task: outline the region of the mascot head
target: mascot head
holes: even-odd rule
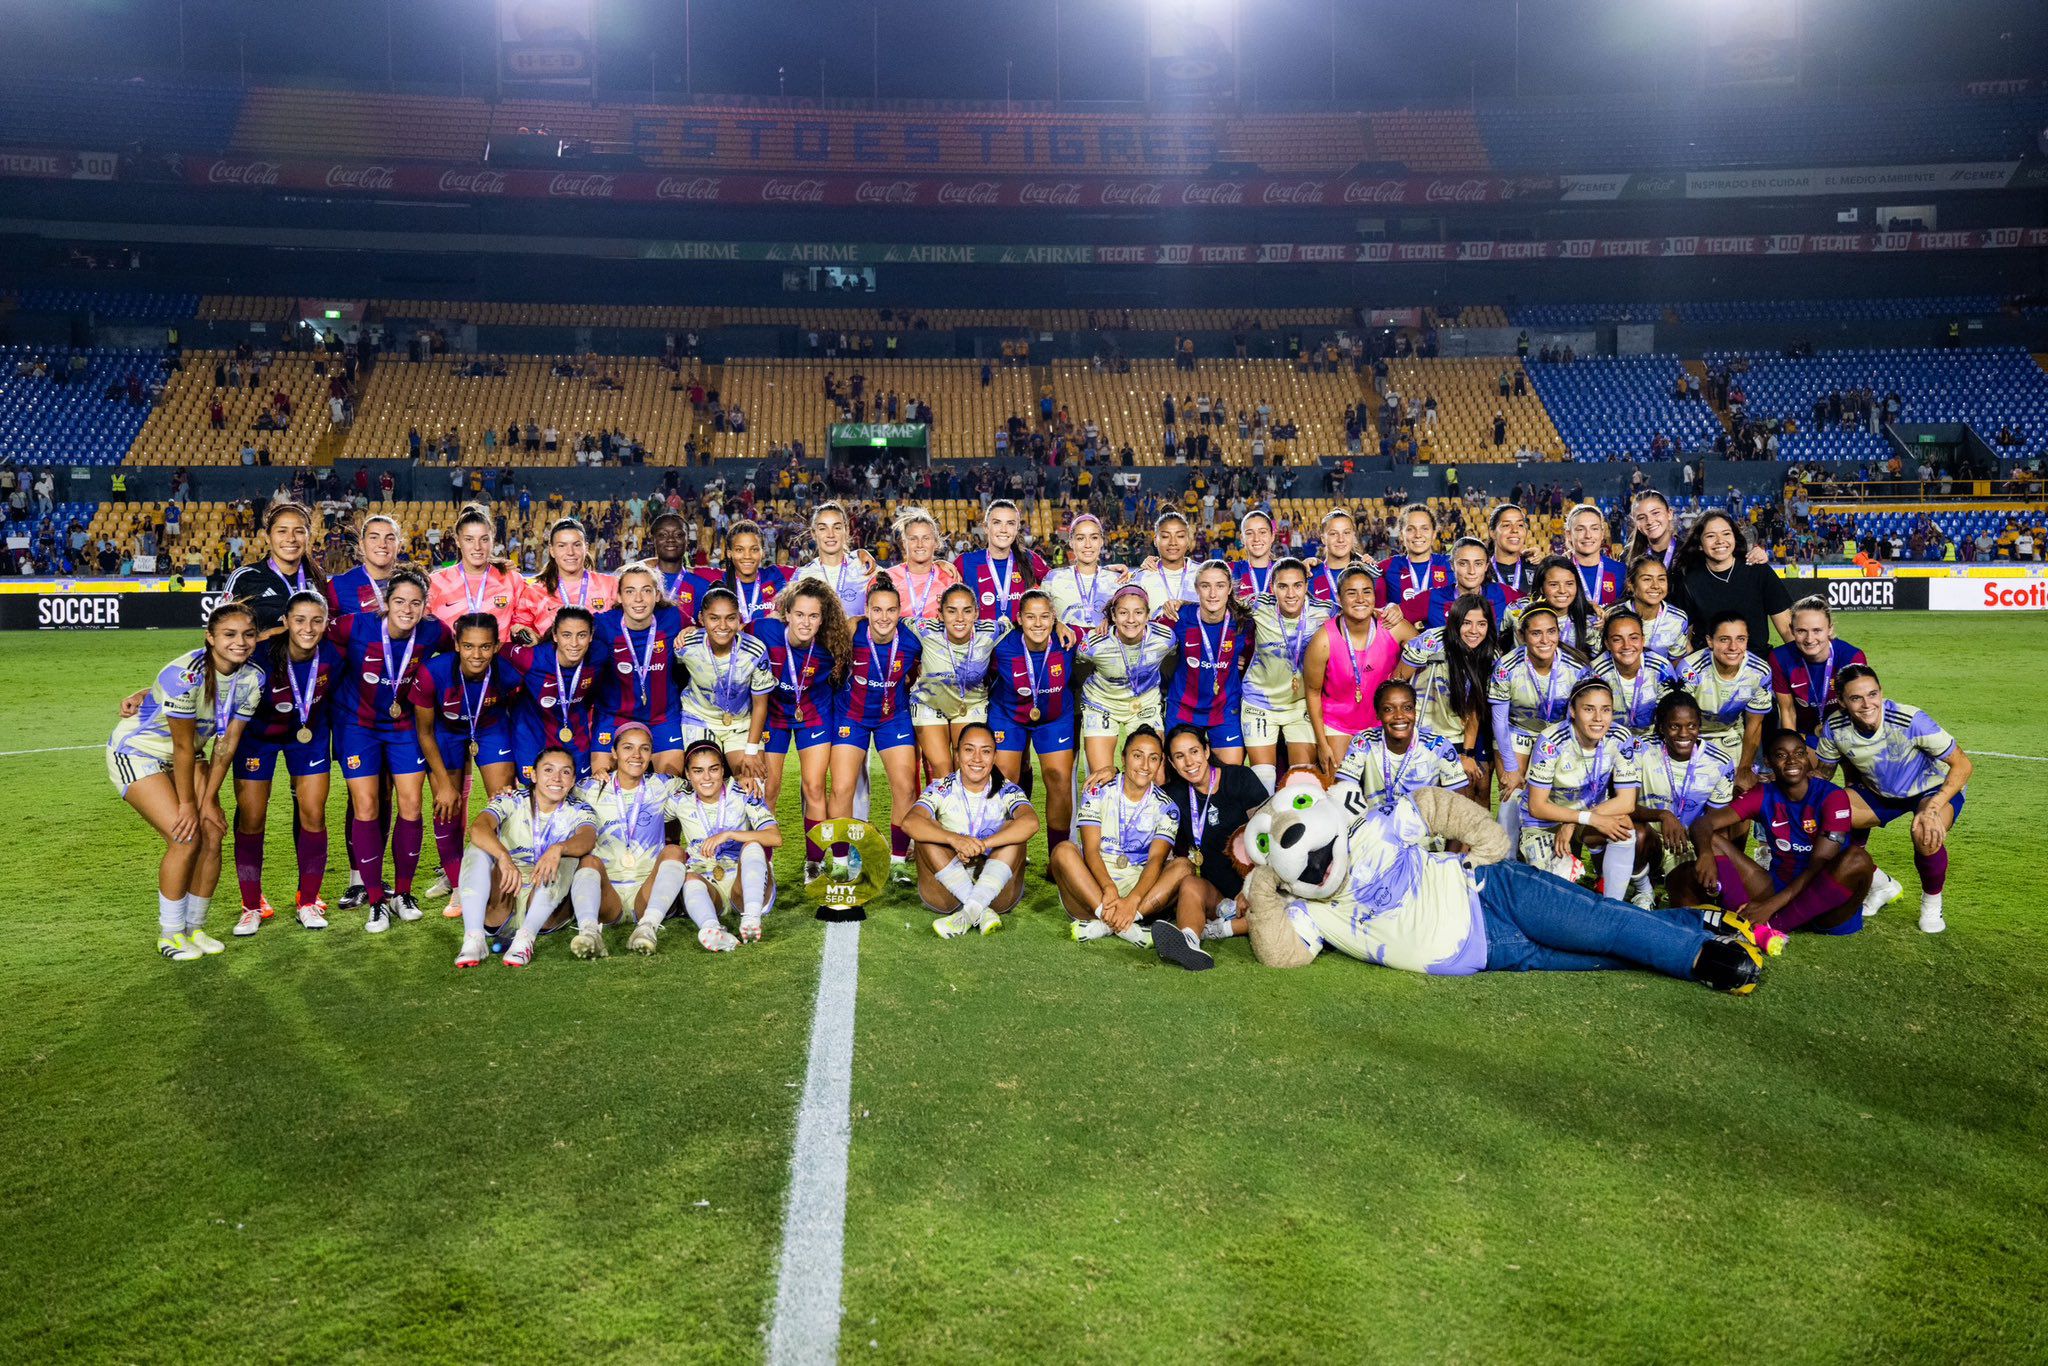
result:
[[[1328,900],[1345,885],[1349,872],[1349,835],[1353,820],[1341,793],[1350,783],[1330,790],[1316,771],[1307,767],[1291,769],[1269,801],[1249,818],[1241,837],[1250,864],[1271,868],[1285,894],[1313,900]]]

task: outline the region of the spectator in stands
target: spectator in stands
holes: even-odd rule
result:
[[[1505,444],[1507,426],[1503,412],[1497,410],[1492,426],[1492,439],[1494,447],[1499,448]]]

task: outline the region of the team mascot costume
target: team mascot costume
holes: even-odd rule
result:
[[[1422,789],[1409,798],[1368,797],[1349,780],[1329,785],[1313,769],[1296,768],[1240,832],[1241,856],[1251,869],[1239,902],[1249,914],[1253,954],[1268,967],[1299,967],[1310,963],[1326,946],[1370,963],[1434,975],[1465,975],[1487,970],[1584,970],[1644,968],[1737,994],[1749,994],[1762,978],[1762,956],[1732,919],[1718,934],[1694,910],[1637,908],[1527,865],[1508,862],[1509,840],[1486,810],[1463,796],[1441,789]],[[1464,853],[1435,852],[1432,838],[1462,846]]]

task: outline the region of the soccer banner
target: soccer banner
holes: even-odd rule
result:
[[[593,0],[498,0],[500,74],[505,85],[543,88],[557,91],[573,87],[589,88],[593,78]]]
[[[218,593],[162,592],[55,592],[0,594],[0,630],[100,630],[155,629],[198,630],[224,595]]]
[[[1923,611],[1929,609],[1929,580],[1923,578],[1860,577],[1856,578],[1828,578],[1821,581],[1830,610],[1841,612]]]
[[[1147,92],[1149,100],[1216,99],[1230,98],[1236,90],[1239,0],[1147,0],[1144,8],[1147,58]]]

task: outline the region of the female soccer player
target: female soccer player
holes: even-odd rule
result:
[[[617,589],[615,577],[591,570],[586,529],[578,519],[565,516],[552,523],[546,538],[547,562],[529,584],[526,613],[533,631],[545,637],[553,623],[555,614],[566,605],[581,608],[594,616],[616,605]]]
[[[363,883],[364,906],[374,907],[384,902],[384,778],[390,780],[393,915],[406,920],[419,918],[412,887],[424,840],[423,799],[426,765],[408,698],[427,660],[450,646],[447,628],[426,613],[427,580],[413,569],[395,571],[385,589],[385,612],[363,611],[344,616],[329,625],[329,638],[345,655],[330,707],[335,725],[335,749],[349,794],[348,845],[351,863]]]
[[[1469,789],[1469,781],[1453,741],[1418,725],[1417,693],[1412,684],[1398,678],[1389,678],[1377,687],[1373,701],[1379,724],[1353,736],[1336,776],[1357,783],[1365,795],[1387,804],[1427,786],[1462,792]]]
[[[292,596],[283,617],[284,633],[265,643],[252,661],[265,678],[262,698],[238,745],[235,778],[234,860],[242,907],[233,932],[238,938],[254,935],[260,927],[265,899],[261,887],[268,802],[277,760],[282,754],[295,799],[294,839],[297,868],[296,919],[307,929],[324,929],[326,907],[319,895],[327,864],[328,836],[325,820],[332,758],[329,699],[343,663],[340,651],[325,640],[329,607],[323,595],[310,590]]]
[[[1007,782],[1019,782],[1030,752],[1036,752],[1046,785],[1046,830],[1049,849],[1055,849],[1067,840],[1072,822],[1076,703],[1072,689],[1078,668],[1076,651],[1058,640],[1052,597],[1044,590],[1031,590],[1019,601],[1018,630],[1004,636],[994,647],[987,672],[990,721],[997,746],[996,762]],[[1119,591],[1127,593],[1143,630],[1144,590],[1133,584]]]
[[[545,640],[530,649],[516,646],[501,652],[520,672],[521,686],[513,707],[513,756],[522,781],[531,782],[532,765],[542,749],[552,744],[568,748],[576,758],[579,776],[588,776],[596,721],[595,703],[601,670],[590,654],[596,630],[592,613],[582,607],[564,606],[556,611]]]
[[[903,617],[915,629],[939,618],[942,598],[951,586],[960,583],[960,570],[950,562],[937,558],[941,535],[935,518],[922,507],[907,507],[899,513],[893,524],[898,544],[902,547],[903,561],[885,571],[898,590],[904,608]]]
[[[724,556],[725,573],[710,586],[722,585],[734,594],[738,602],[743,628],[770,617],[780,594],[789,582],[789,573],[779,566],[766,563],[765,545],[760,528],[754,521],[743,519],[731,524],[726,536]]]
[[[904,828],[916,844],[919,898],[936,916],[934,931],[946,939],[978,930],[984,937],[1001,928],[1001,916],[1020,900],[1026,844],[1039,830],[1038,816],[1020,787],[997,774],[995,732],[981,720],[962,725],[956,743],[957,768],[928,785],[904,818]]]
[[[1801,928],[1832,934],[1856,933],[1862,926],[1862,904],[1876,870],[1865,847],[1852,842],[1851,800],[1845,791],[1812,774],[1812,759],[1805,741],[1796,731],[1774,729],[1765,749],[1773,776],[1720,809],[1704,811],[1692,826],[1692,842],[1699,851],[1694,876],[1704,891],[1719,896],[1722,907],[1749,920],[1757,946],[1772,955],[1781,953],[1787,934]],[[1750,859],[1727,833],[1753,820],[1759,821],[1773,853],[1768,871]]]
[[[1743,792],[1756,783],[1755,762],[1758,755],[1764,718],[1773,711],[1770,669],[1763,659],[1748,651],[1747,627],[1742,613],[1732,609],[1717,613],[1706,622],[1707,646],[1673,663],[1669,673],[1671,684],[1691,693],[1700,709],[1704,736],[1737,758],[1736,785]]]
[[[1160,690],[1163,667],[1179,644],[1173,628],[1148,617],[1149,590],[1134,583],[1111,595],[1108,629],[1082,642],[1076,649],[1077,663],[1086,665],[1080,694],[1082,746],[1090,774],[1112,771],[1119,742],[1139,725],[1151,727],[1155,736],[1162,721]]]
[[[1445,625],[1423,632],[1405,645],[1394,678],[1413,684],[1418,697],[1420,726],[1450,741],[1467,776],[1469,794],[1482,805],[1489,805],[1493,782],[1494,756],[1488,692],[1498,655],[1493,607],[1488,599],[1472,592],[1453,601]]]
[[[836,724],[832,743],[828,808],[835,818],[853,817],[856,778],[866,766],[870,746],[879,754],[891,791],[891,879],[908,883],[913,877],[908,860],[910,846],[900,821],[915,798],[916,751],[910,716],[909,687],[920,670],[921,642],[909,629],[900,627],[900,598],[894,584],[883,578],[867,591],[867,615],[854,627],[846,676],[834,700]]]
[[[1614,704],[1614,724],[1630,741],[1650,735],[1660,700],[1670,686],[1671,660],[1647,650],[1642,620],[1626,608],[1614,609],[1599,628],[1602,651],[1592,662],[1591,673],[1609,684]]]
[[[326,580],[310,555],[312,536],[312,513],[295,502],[273,502],[263,514],[262,525],[268,552],[262,561],[240,567],[230,574],[223,588],[226,597],[249,604],[262,635],[267,638],[280,632],[287,602],[296,593],[310,591],[326,594]]]
[[[1662,560],[1653,555],[1641,555],[1634,560],[1630,568],[1628,606],[1643,623],[1646,648],[1668,659],[1680,658],[1691,652],[1691,620],[1684,611],[1669,601],[1669,573]]]
[[[680,514],[672,511],[663,511],[653,518],[648,527],[648,539],[653,552],[651,569],[657,580],[661,599],[676,610],[685,626],[695,622],[698,599],[706,585],[688,566],[690,535],[689,528]]]
[[[1331,608],[1310,598],[1306,567],[1299,559],[1287,558],[1276,564],[1271,580],[1272,591],[1255,600],[1251,609],[1255,647],[1242,684],[1241,720],[1246,752],[1252,770],[1270,791],[1276,783],[1283,757],[1288,766],[1316,762],[1315,734],[1307,713],[1304,661],[1310,642],[1329,619]]]
[[[515,932],[500,961],[509,968],[530,965],[538,936],[567,922],[562,903],[569,901],[583,858],[596,848],[597,817],[575,794],[574,756],[561,747],[549,747],[535,762],[535,782],[529,787],[512,787],[496,795],[469,825],[469,842],[458,885],[465,934],[454,964],[458,969],[477,966],[489,955],[489,940],[511,925]],[[586,878],[584,904],[573,907],[580,933],[596,927],[598,887]]]
[[[1083,513],[1074,518],[1067,532],[1068,563],[1049,572],[1043,585],[1054,606],[1057,622],[1080,637],[1105,626],[1108,600],[1115,590],[1131,580],[1129,570],[1121,566],[1104,566],[1100,562],[1105,540],[1101,522],[1094,515]]]
[[[481,612],[459,618],[454,626],[454,652],[430,658],[416,674],[408,695],[433,801],[433,831],[444,878],[452,885],[460,870],[469,767],[474,764],[490,798],[514,786],[519,776],[513,746],[512,706],[521,688],[521,671],[500,657],[496,618]],[[373,904],[366,930],[377,934],[388,928],[389,919]]]
[[[925,624],[917,633],[921,644],[922,667],[910,695],[912,725],[928,773],[940,778],[951,772],[957,740],[966,725],[988,719],[989,662],[999,638],[1009,631],[1009,621],[980,620],[975,592],[963,583],[945,589],[938,619]]]
[[[1596,504],[1580,503],[1568,513],[1565,522],[1565,538],[1571,562],[1579,580],[1583,599],[1595,612],[1620,603],[1624,594],[1625,569],[1621,563],[1608,555],[1609,533],[1606,518]]]
[[[358,563],[335,577],[328,583],[327,596],[335,618],[354,612],[382,610],[387,583],[397,570],[402,531],[395,519],[385,514],[372,514],[361,523],[357,540]]]
[[[131,713],[126,705],[105,749],[108,775],[119,794],[163,837],[166,847],[158,868],[159,952],[167,960],[181,962],[221,952],[225,945],[204,933],[205,918],[220,874],[220,845],[228,823],[217,799],[245,725],[256,712],[263,688],[261,674],[247,663],[257,644],[256,614],[248,605],[231,599],[218,606],[209,618],[202,647],[179,655],[164,668]]]
[[[1529,566],[1525,558],[1529,529],[1527,514],[1520,506],[1505,502],[1494,509],[1489,518],[1489,528],[1492,539],[1489,564],[1489,577],[1501,589],[1505,605],[1511,611],[1531,594],[1532,585]]]
[[[1876,671],[1867,664],[1851,664],[1836,675],[1837,704],[1824,715],[1816,751],[1822,776],[1832,778],[1837,767],[1846,764],[1852,778],[1847,787],[1857,831],[1885,826],[1902,816],[1910,816],[1914,861],[1923,890],[1919,928],[1929,934],[1945,930],[1942,897],[1948,865],[1947,836],[1963,807],[1974,764],[1949,733],[1919,708],[1886,700]],[[1896,881],[1878,871],[1862,912],[1868,916],[1899,894]]]
[[[1531,752],[1525,787],[1520,852],[1523,862],[1576,881],[1578,851],[1599,849],[1603,895],[1621,901],[1634,873],[1637,848],[1633,818],[1640,782],[1631,746],[1613,727],[1612,694],[1604,681],[1587,676],[1574,685],[1569,700],[1569,721],[1550,728],[1538,739]]]
[[[1679,545],[1678,524],[1666,495],[1653,489],[1647,489],[1635,495],[1631,505],[1631,521],[1634,531],[1628,550],[1630,564],[1645,556],[1651,557],[1668,570],[1673,566]]]
[[[1524,611],[1529,605],[1540,604],[1549,607],[1558,618],[1561,644],[1584,655],[1591,656],[1596,649],[1598,615],[1583,595],[1581,581],[1571,560],[1560,556],[1544,558],[1537,568],[1534,575],[1535,591],[1523,604]]]
[[[1311,597],[1335,610],[1340,598],[1340,587],[1343,576],[1354,567],[1366,572],[1376,587],[1380,572],[1378,564],[1359,553],[1355,519],[1348,511],[1339,508],[1325,514],[1320,526],[1321,550],[1320,556],[1308,562]]]
[[[738,912],[738,942],[751,943],[762,939],[762,918],[773,909],[776,896],[771,860],[782,839],[772,810],[734,782],[725,754],[711,741],[692,743],[685,757],[685,784],[672,795],[667,812],[677,823],[686,870],[682,891],[684,910],[700,928],[700,943],[715,951],[732,947],[722,935],[706,935],[704,926],[722,930],[718,918],[728,907]]]
[[[433,572],[429,577],[428,611],[451,630],[459,617],[479,613],[489,614],[497,620],[500,640],[533,642],[534,587],[494,559],[494,533],[492,515],[484,505],[470,504],[458,516],[453,534],[458,555],[456,562]]]
[[[681,609],[665,601],[657,574],[640,564],[624,568],[618,576],[619,606],[597,616],[592,658],[599,680],[597,703],[598,728],[592,744],[591,772],[600,776],[609,770],[611,739],[620,723],[636,720],[648,726],[653,739],[656,771],[673,776],[680,775],[684,744],[678,673],[672,662],[672,644],[686,627]]]
[[[1271,794],[1259,776],[1245,766],[1217,764],[1201,727],[1181,724],[1169,732],[1166,742],[1171,769],[1163,788],[1180,817],[1174,847],[1176,857],[1186,859],[1189,871],[1178,884],[1172,925],[1154,924],[1151,941],[1161,959],[1193,972],[1213,966],[1213,959],[1202,943],[1248,932],[1248,921],[1236,914],[1235,900],[1244,881],[1229,852],[1232,839]]]
[[[655,953],[660,925],[681,894],[685,874],[684,851],[664,837],[670,801],[685,788],[685,781],[652,772],[652,737],[643,723],[628,722],[613,736],[614,769],[603,779],[586,779],[575,788],[575,796],[593,811],[597,825],[597,844],[575,876],[578,882],[589,872],[601,877],[596,922],[572,938],[571,949],[580,958],[606,955],[602,929],[631,913],[635,926],[626,947],[641,954]],[[707,949],[731,948],[738,942],[713,922],[710,931],[700,931],[700,940]],[[572,880],[571,901],[574,908],[578,889]]]
[[[1154,527],[1156,558],[1146,564],[1133,582],[1143,589],[1149,604],[1149,614],[1155,616],[1170,616],[1178,605],[1195,600],[1194,583],[1196,567],[1188,558],[1192,540],[1188,521],[1176,511],[1159,515]]]
[[[1717,509],[1704,512],[1690,529],[1678,552],[1673,593],[1681,596],[1694,627],[1694,646],[1706,646],[1714,621],[1730,611],[1743,618],[1749,650],[1761,658],[1768,654],[1770,629],[1775,626],[1781,639],[1790,639],[1790,598],[1782,582],[1770,565],[1753,560],[1743,531],[1728,514]]]
[[[1525,609],[1516,628],[1521,645],[1500,655],[1489,683],[1488,697],[1501,801],[1499,816],[1502,827],[1518,849],[1522,807],[1516,796],[1526,777],[1525,762],[1539,736],[1566,718],[1571,691],[1589,671],[1577,655],[1560,647],[1557,615],[1545,605]]]
[[[1155,783],[1165,758],[1157,730],[1141,723],[1124,740],[1122,772],[1116,781],[1093,787],[1083,800],[1075,822],[1080,844],[1065,843],[1051,853],[1049,870],[1070,916],[1072,936],[1080,943],[1114,934],[1135,944],[1150,945],[1150,933],[1140,922],[1175,903],[1180,882],[1192,871],[1190,862],[1172,856],[1180,812]]]
[[[1234,595],[1247,603],[1271,590],[1271,581],[1275,566],[1273,552],[1275,530],[1271,515],[1262,510],[1251,510],[1240,520],[1238,532],[1245,556],[1231,569]]]
[[[777,686],[769,701],[765,747],[768,760],[763,800],[770,810],[777,809],[790,749],[796,749],[806,841],[805,880],[812,881],[822,870],[824,852],[811,837],[816,824],[826,819],[831,748],[836,728],[835,695],[845,681],[846,666],[852,655],[851,630],[836,594],[822,581],[793,582],[778,598],[776,618],[757,621],[750,630],[767,646],[767,663]]]
[[[810,525],[817,557],[802,565],[793,577],[792,584],[811,577],[822,581],[836,594],[849,623],[864,617],[868,592],[878,573],[874,558],[865,550],[855,551],[850,548],[851,525],[842,504],[829,501],[818,505],[812,515]]]
[[[1726,807],[1734,800],[1734,759],[1701,739],[1699,709],[1689,693],[1676,689],[1665,693],[1655,707],[1654,736],[1634,747],[1640,785],[1633,819],[1638,843],[1637,865],[1628,899],[1641,907],[1653,904],[1652,882],[1663,881],[1666,905],[1700,905],[1708,896],[1694,878],[1696,854],[1690,832],[1702,814]]]
[[[1205,726],[1223,762],[1237,764],[1244,760],[1241,714],[1243,672],[1257,644],[1250,612],[1235,598],[1231,570],[1225,562],[1211,559],[1198,570],[1196,585],[1197,602],[1181,607],[1174,625],[1175,649],[1165,665],[1161,686],[1164,718],[1169,726],[1190,723]]]
[[[1791,639],[1770,651],[1771,683],[1778,726],[1798,731],[1811,744],[1816,743],[1821,717],[1834,702],[1833,689],[1836,674],[1850,664],[1868,664],[1863,650],[1835,638],[1832,613],[1824,596],[1814,595],[1800,599],[1791,609]]]
[[[1014,620],[1017,603],[1024,591],[1043,583],[1048,569],[1043,559],[1034,552],[1017,547],[1022,519],[1016,504],[1005,497],[990,501],[982,516],[986,547],[963,554],[957,564],[961,581],[976,593],[981,617],[985,620]]]
[[[777,685],[768,664],[768,647],[757,637],[743,633],[740,601],[730,589],[715,585],[700,598],[698,625],[684,629],[675,646],[683,733],[686,740],[710,739],[725,753],[743,785],[756,792],[764,791],[768,765],[763,752],[769,701]]]
[[[1441,625],[1441,620],[1430,621],[1432,604],[1438,594],[1449,592],[1453,581],[1450,558],[1437,552],[1438,530],[1435,514],[1423,503],[1412,503],[1403,510],[1400,526],[1401,552],[1389,556],[1381,565],[1377,592],[1382,604],[1393,602],[1418,629],[1426,625]]]
[[[1304,655],[1307,714],[1316,738],[1319,762],[1325,773],[1335,774],[1353,735],[1378,723],[1371,701],[1374,691],[1399,665],[1401,647],[1418,632],[1397,607],[1374,611],[1374,577],[1359,568],[1347,569],[1340,583],[1339,612],[1312,639]]]
[[[1433,593],[1427,624],[1433,628],[1444,626],[1457,599],[1469,595],[1479,596],[1489,604],[1497,631],[1511,631],[1506,595],[1502,587],[1492,577],[1490,552],[1485,542],[1472,537],[1460,537],[1453,545],[1450,552],[1451,584]]]

